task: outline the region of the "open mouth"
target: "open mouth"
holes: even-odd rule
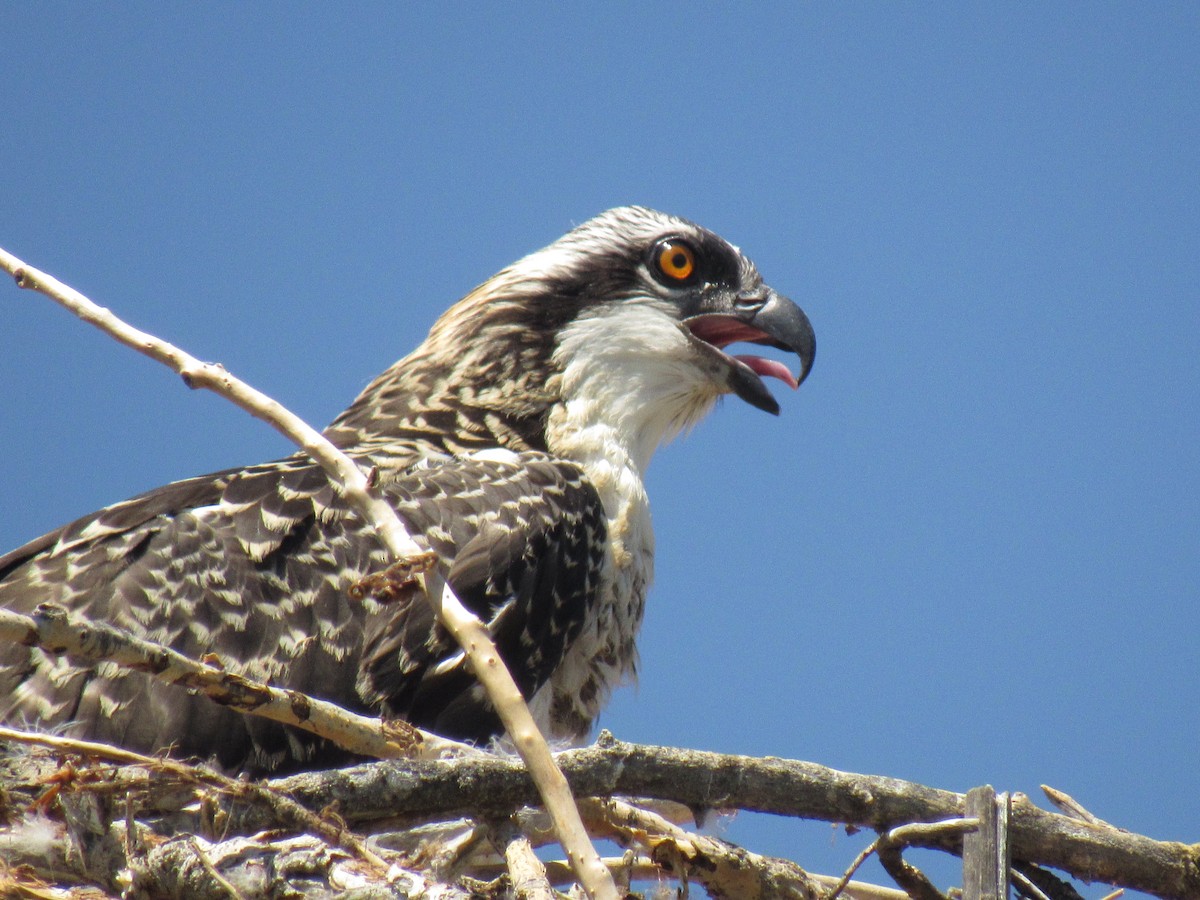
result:
[[[773,414],[778,414],[779,406],[762,381],[763,376],[777,378],[793,389],[798,388],[800,381],[782,362],[757,355],[724,353],[724,348],[734,343],[754,343],[794,352],[794,348],[788,347],[767,333],[733,316],[718,314],[708,314],[689,318],[683,323],[694,338],[720,356],[730,370],[729,388],[748,403]]]

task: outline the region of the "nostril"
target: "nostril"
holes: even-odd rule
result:
[[[740,311],[757,311],[767,304],[768,297],[767,293],[756,293],[752,294],[740,294],[735,297],[734,302],[735,307]]]

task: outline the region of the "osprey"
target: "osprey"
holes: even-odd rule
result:
[[[636,672],[635,641],[653,568],[654,542],[643,476],[654,449],[704,416],[720,396],[731,393],[770,414],[780,409],[762,380],[772,375],[795,389],[809,372],[815,351],[813,330],[802,309],[764,284],[755,266],[733,245],[691,222],[641,207],[606,211],[486,281],[442,315],[420,347],[377,377],[325,432],[332,442],[374,472],[374,488],[391,503],[417,543],[431,551],[459,599],[483,619],[546,735],[569,742],[584,739],[613,687]],[[359,597],[351,588],[393,562],[321,468],[301,454],[286,459],[175,482],[80,519],[0,558],[0,606],[27,613],[47,601],[197,657],[213,653],[229,670],[461,739],[485,742],[503,729],[458,649],[421,597]],[[0,718],[137,749],[211,758],[228,768],[262,772],[336,763],[346,755],[309,734],[240,714],[113,664],[82,666],[36,648],[0,646]],[[725,352],[735,341],[766,345],[798,354],[799,374],[773,359]]]

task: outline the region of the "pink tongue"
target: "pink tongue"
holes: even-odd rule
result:
[[[782,381],[793,389],[797,389],[799,385],[796,379],[785,365],[775,360],[751,355],[737,355],[733,357],[745,364],[758,375],[774,377]]]

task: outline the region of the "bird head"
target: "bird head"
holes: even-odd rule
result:
[[[731,393],[767,412],[778,414],[780,408],[762,381],[763,376],[774,376],[795,389],[808,376],[815,354],[815,336],[806,314],[795,304],[766,285],[754,264],[732,244],[692,222],[644,208],[628,207],[610,210],[576,228],[557,242],[512,267],[551,286],[552,295],[573,298],[574,320],[559,331],[560,358],[572,355],[561,351],[576,329],[586,331],[606,349],[672,352],[704,373],[720,393]],[[785,364],[756,355],[729,355],[724,349],[734,343],[760,344],[795,353],[800,357],[800,371],[794,376]],[[684,344],[656,347],[656,336],[639,339],[638,327],[649,325],[648,310],[690,338]],[[602,327],[591,329],[579,323],[598,321]]]
[[[807,317],[797,305],[765,284],[754,264],[732,244],[690,221],[640,207],[608,210],[498,273],[449,309],[434,326],[423,345],[375,381],[330,430],[354,428],[360,436],[428,433],[442,410],[470,424],[483,444],[547,449],[549,429],[606,421],[630,434],[646,458],[657,444],[698,420],[720,395],[731,394],[774,415],[780,407],[763,380],[773,376],[794,389],[807,377],[813,362],[816,338]],[[774,348],[799,356],[799,371],[764,355],[728,352],[731,345],[744,343]]]

